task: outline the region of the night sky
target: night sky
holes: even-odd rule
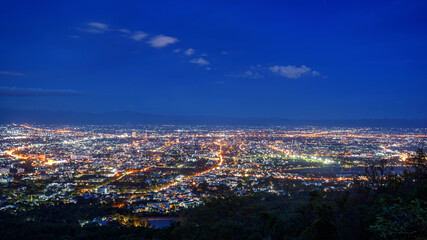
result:
[[[0,108],[11,109],[91,112],[120,111],[124,110],[156,114],[194,116],[264,117],[302,119],[427,118],[427,1],[391,1],[221,1],[14,1],[0,2]]]

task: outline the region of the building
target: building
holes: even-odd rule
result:
[[[10,169],[8,168],[0,168],[0,175],[6,175],[10,173]]]

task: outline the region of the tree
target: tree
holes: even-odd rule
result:
[[[384,207],[382,212],[377,217],[375,224],[370,227],[372,231],[376,232],[382,239],[404,239],[424,239],[427,235],[427,217],[426,202],[416,199],[408,203],[399,198],[399,202],[390,206]]]

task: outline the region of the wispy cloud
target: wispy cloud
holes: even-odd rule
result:
[[[110,29],[109,25],[103,23],[97,22],[88,22],[87,24],[87,28],[83,30],[90,33],[103,33],[107,31],[110,31]]]
[[[86,95],[83,93],[78,91],[72,90],[52,89],[30,88],[25,88],[5,87],[0,87],[0,96],[79,96]]]
[[[79,39],[81,37],[76,35],[72,35],[68,37],[75,39]]]
[[[178,42],[178,39],[173,37],[162,35],[158,35],[154,37],[149,41],[148,42],[152,47],[159,48],[165,47],[168,45]]]
[[[95,28],[105,30],[109,30],[109,25],[103,23],[97,22],[90,22],[88,23],[87,24],[87,25]]]
[[[249,70],[242,73],[236,74],[232,74],[228,75],[231,77],[238,78],[250,78],[255,79],[264,78],[264,76],[257,71],[259,70]]]
[[[327,76],[322,76],[319,72],[315,71],[313,71],[311,72],[312,76],[316,77],[317,76],[321,76],[325,78],[327,78]]]
[[[251,78],[255,79],[260,78],[264,78],[265,75],[269,73],[273,73],[285,78],[294,79],[305,77],[305,76],[320,77],[327,78],[317,71],[315,71],[308,67],[304,65],[298,67],[294,65],[280,66],[282,65],[275,65],[270,67],[266,67],[261,65],[250,66],[250,69],[244,72],[235,74],[229,74],[228,77],[241,78]]]
[[[123,29],[118,29],[117,31],[128,34],[132,33],[131,32],[130,30],[122,28]]]
[[[208,65],[210,64],[206,59],[202,58],[196,58],[191,60],[188,62],[200,65],[204,66],[202,65]]]
[[[107,24],[99,22],[87,22],[85,28],[78,28],[79,30],[91,33],[95,33],[100,34],[109,31],[119,32],[123,34],[122,36],[132,39],[136,41],[140,41],[148,37],[149,34],[142,31],[132,31],[126,28],[122,28],[116,29],[112,28]],[[150,46],[157,48],[162,48],[179,41],[178,38],[167,36],[161,34],[153,37],[147,42]],[[194,52],[194,49],[187,49],[185,54],[190,55]],[[77,36],[72,36],[73,38],[77,38]]]
[[[140,40],[144,39],[150,35],[142,31],[134,31],[134,32],[130,30],[125,28],[120,28],[122,29],[118,29],[115,31],[122,33],[122,35],[121,36],[129,38],[136,41],[142,41]]]
[[[259,72],[251,70],[252,71],[247,71],[242,74],[246,77],[255,79],[260,78],[264,78],[264,76],[259,73]]]
[[[141,31],[134,31],[127,28],[114,28],[107,24],[99,22],[87,22],[85,28],[79,28],[79,30],[91,33],[103,33],[109,31],[116,34],[121,36],[127,38],[137,41],[148,40],[144,42],[155,48],[163,48],[176,43],[180,40],[178,38],[161,34],[149,34],[145,32]],[[204,58],[202,58],[208,55],[205,53],[198,54],[198,58],[194,58],[195,56],[196,50],[192,48],[178,48],[173,50],[173,53],[179,53],[186,56],[191,56],[193,59],[188,62],[204,66],[210,65],[209,61]],[[206,67],[206,70],[211,70],[211,67]],[[79,36],[72,36],[76,38]]]
[[[191,48],[190,48],[186,50],[185,49],[184,54],[190,56],[188,55],[193,55],[195,52],[195,50]]]
[[[149,35],[146,33],[141,31],[137,31],[131,35],[130,38],[136,41],[139,41],[147,37]]]
[[[0,75],[15,76],[22,76],[25,74],[18,72],[4,71],[0,71]]]
[[[239,73],[235,73],[227,75],[230,77],[237,78],[250,78],[255,79],[264,78],[264,76],[263,74],[266,70],[266,68],[261,65],[254,65],[249,68],[249,70]]]
[[[269,67],[269,70],[274,73],[276,73],[283,77],[293,79],[297,79],[307,75],[316,76],[320,76],[320,72],[315,71],[308,67],[304,65],[302,65],[298,67],[294,65],[289,65],[285,66],[275,65],[276,66]]]

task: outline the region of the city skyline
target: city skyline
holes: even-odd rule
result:
[[[331,119],[427,119],[427,101],[424,96],[426,87],[427,33],[423,24],[427,20],[424,13],[427,8],[425,1],[362,1],[354,2],[330,1],[326,3],[315,1],[303,2],[220,2],[212,1],[166,2],[156,3],[125,1],[118,2],[108,1],[82,2],[24,1],[20,2],[5,2],[0,10],[0,29],[3,33],[0,38],[2,56],[0,60],[0,103],[1,109],[46,111],[95,112],[125,111],[176,116],[218,116],[242,118]]]

